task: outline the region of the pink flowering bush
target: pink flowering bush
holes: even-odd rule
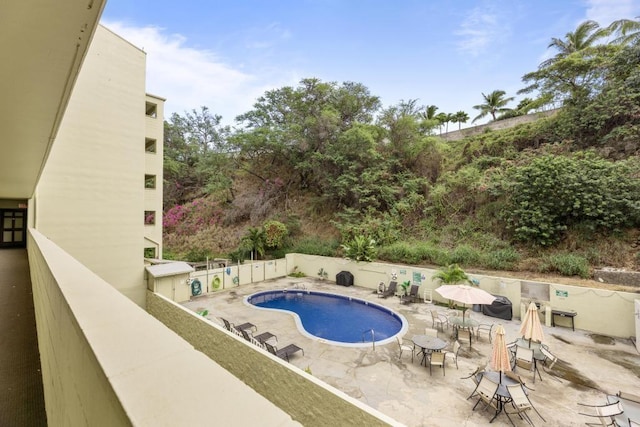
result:
[[[216,202],[205,198],[199,198],[182,205],[177,205],[168,210],[164,215],[163,220],[163,229],[165,233],[173,233],[182,236],[193,235],[202,229],[219,225],[221,219],[222,211]]]

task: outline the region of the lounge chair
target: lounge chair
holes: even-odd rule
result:
[[[252,330],[257,331],[257,327],[253,324],[249,322],[244,323],[240,325],[236,325],[231,323],[227,319],[220,317],[224,324],[225,329],[229,331],[233,332],[232,328],[234,328],[238,331],[249,329],[254,329]]]
[[[419,285],[411,285],[409,292],[409,293],[406,294],[401,296],[401,303],[404,303],[415,302],[419,299],[419,295],[418,293],[419,289]]]
[[[616,416],[624,414],[624,410],[621,403],[621,402],[617,401],[619,402],[610,403],[603,405],[590,405],[578,403],[578,405],[586,407],[593,408],[595,412],[594,414],[582,413],[579,414],[591,417],[598,418],[599,423],[586,423],[587,425],[600,426],[606,426],[611,425],[616,426],[617,424],[615,420]]]
[[[263,348],[266,341],[272,338],[275,338],[277,343],[277,337],[273,334],[269,332],[264,332],[258,335],[249,334],[245,329],[240,331],[245,340],[253,344]]]
[[[389,296],[395,295],[395,294],[397,290],[397,282],[395,281],[391,281],[389,284],[388,288],[386,289],[382,295],[382,298],[386,298]]]
[[[264,344],[269,352],[289,362],[289,356],[301,350],[304,356],[304,350],[300,347],[294,344],[290,344],[285,347],[279,349],[275,346],[267,342],[264,343]]]

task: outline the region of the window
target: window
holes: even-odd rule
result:
[[[144,258],[156,258],[156,248],[152,247],[148,247],[150,248],[144,248]]]
[[[157,118],[157,104],[146,102],[145,111],[146,116],[149,117],[153,118]]]
[[[157,141],[154,139],[149,138],[145,138],[145,152],[149,153],[153,153],[155,154],[157,152],[156,147]]]
[[[156,187],[156,176],[154,175],[149,175],[145,174],[145,182],[144,184],[146,189],[155,189]]]
[[[155,225],[155,211],[144,211],[144,224],[147,225]]]

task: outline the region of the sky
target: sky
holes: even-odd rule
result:
[[[406,100],[418,100],[419,105],[436,105],[444,113],[467,112],[472,120],[479,112],[471,107],[483,102],[482,95],[499,89],[516,98],[509,106],[514,108],[523,96],[515,93],[524,86],[521,76],[537,69],[539,63],[555,54],[547,47],[553,37],[560,38],[589,18],[604,26],[620,18],[633,19],[640,16],[640,0],[546,0],[524,1],[502,0],[309,0],[108,0],[102,15],[101,23],[147,53],[147,92],[166,98],[165,120],[175,113],[182,115],[206,105],[211,112],[222,116],[224,124],[233,125],[235,117],[250,110],[258,98],[267,91],[287,86],[296,87],[302,78],[316,78],[328,82],[357,82],[366,86],[372,95],[378,96],[385,108]]]

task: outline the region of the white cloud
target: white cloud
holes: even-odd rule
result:
[[[587,0],[586,19],[592,20],[598,22],[602,28],[603,27],[607,26],[613,21],[624,18],[628,19],[632,19],[640,14],[640,2],[637,0]]]
[[[250,110],[255,100],[267,90],[293,83],[288,73],[281,73],[276,70],[266,74],[240,71],[241,65],[236,67],[227,63],[212,51],[192,48],[187,45],[188,39],[178,34],[167,34],[165,30],[154,26],[136,27],[120,22],[103,22],[101,23],[128,41],[147,52],[147,92],[166,98],[165,111],[166,119],[174,112],[180,114],[206,105],[212,113],[222,115],[224,123],[231,124],[236,116]]]
[[[460,30],[454,33],[461,38],[457,44],[459,50],[464,53],[474,56],[478,56],[485,52],[487,49],[503,35],[503,30],[499,26],[497,15],[486,9],[478,7],[473,9],[466,19],[462,22]]]

